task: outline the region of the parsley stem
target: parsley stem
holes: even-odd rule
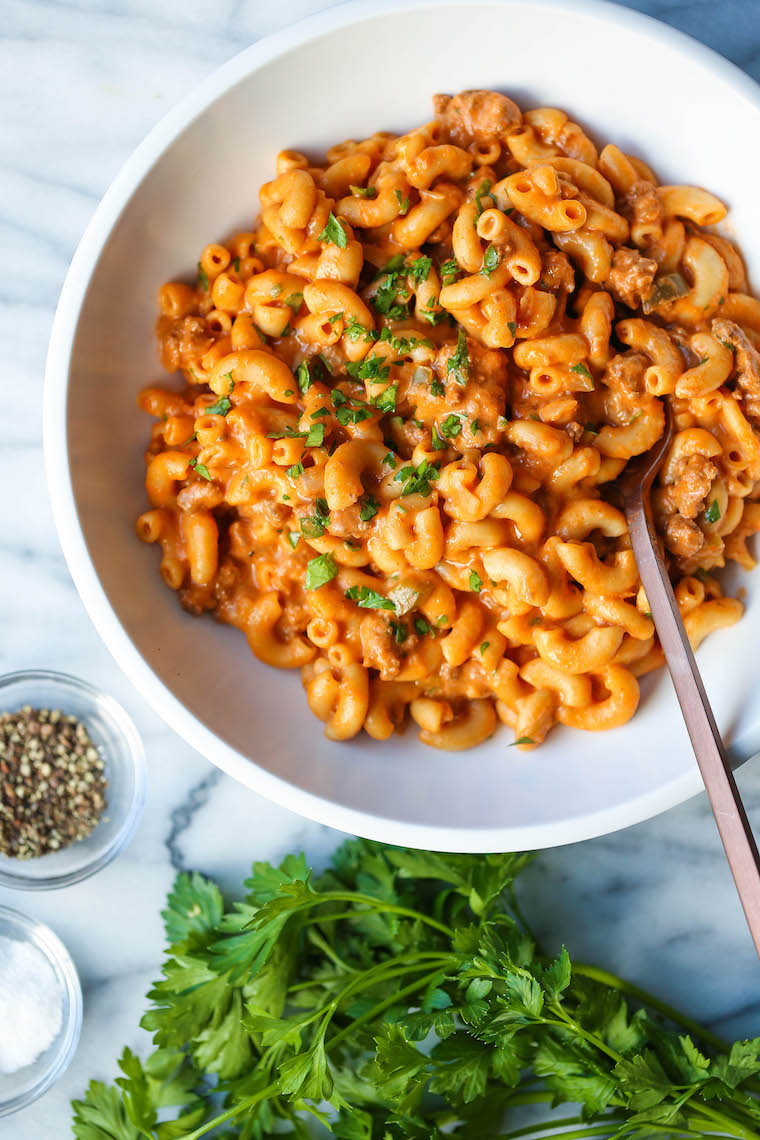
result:
[[[579,1116],[554,1119],[529,1125],[504,1133],[500,1133],[497,1140],[516,1140],[521,1137],[562,1128],[572,1125],[580,1125],[584,1124],[583,1118]],[[595,1124],[586,1124],[585,1128],[577,1129],[573,1131],[557,1132],[557,1140],[574,1140],[581,1137],[590,1137],[595,1135],[604,1136],[610,1135],[613,1125],[626,1122],[620,1118],[608,1117]],[[509,1104],[515,1103],[511,1099]]]
[[[728,1046],[720,1037],[694,1020],[642,988],[596,966],[574,962],[572,968],[573,974],[583,976],[624,993],[661,1014],[686,1030],[720,1053],[728,1052]]]
[[[618,1064],[625,1058],[620,1053],[611,1048],[598,1036],[585,1030],[575,1019],[568,1014],[558,1002],[551,1002],[546,1005],[560,1020],[552,1022],[564,1028],[569,1026],[581,1037],[596,1048],[603,1052]]]
[[[375,911],[395,914],[420,921],[450,938],[454,938],[454,931],[448,926],[421,912],[393,904],[384,902],[375,898],[355,892],[330,891],[317,895],[306,904],[293,910],[303,909],[329,901],[344,902],[366,906]],[[319,917],[318,921],[334,920],[338,918],[353,917],[360,917],[364,912],[358,909],[335,915]]]
[[[178,1138],[178,1140],[198,1140],[207,1133],[262,1101],[278,1094],[280,1089],[279,1081],[272,1083],[259,1092],[242,1100],[228,1110],[204,1124],[192,1132]]]
[[[351,1033],[359,1026],[373,1020],[387,1009],[397,1004],[400,998],[405,997],[428,984],[430,980],[439,974],[440,969],[436,969],[410,983],[394,993],[389,997],[378,1003],[370,1010],[353,1020],[350,1025],[346,1026],[327,1042],[326,1048],[330,1049]]]
[[[726,1112],[720,1112],[696,1100],[691,1100],[689,1104],[690,1110],[699,1114],[721,1126],[721,1130],[731,1136],[737,1136],[747,1140],[756,1140],[758,1133],[753,1129],[748,1128]]]

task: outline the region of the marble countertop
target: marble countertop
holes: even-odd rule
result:
[[[146,816],[129,850],[89,882],[52,894],[24,894],[0,889],[0,904],[15,906],[49,923],[67,943],[82,976],[86,1014],[79,1052],[66,1075],[39,1103],[0,1123],[1,1140],[41,1140],[69,1135],[69,1100],[81,1093],[91,1076],[110,1080],[124,1043],[138,1049],[145,1034],[137,1028],[146,990],[158,973],[162,940],[159,911],[176,870],[195,867],[234,889],[254,858],[278,858],[300,848],[319,865],[341,836],[270,804],[233,782],[177,738],[149,709],[114,664],[84,613],[59,549],[44,483],[39,410],[45,352],[56,301],[70,258],[95,205],[127,156],[165,111],[224,60],[265,34],[330,5],[323,0],[219,0],[212,6],[205,0],[114,0],[4,0],[0,76],[4,144],[0,168],[0,219],[5,249],[1,314],[5,437],[0,452],[0,673],[35,666],[64,670],[92,681],[124,703],[144,736],[151,772]],[[727,1035],[753,1035],[760,1031],[760,974],[704,795],[634,829],[541,855],[524,882],[526,904],[547,942],[564,940],[572,953],[640,981]],[[760,80],[760,6],[750,0],[635,0],[628,3],[700,38]],[[760,829],[760,764],[738,774],[748,811]]]

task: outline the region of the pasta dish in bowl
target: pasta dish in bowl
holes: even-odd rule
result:
[[[161,546],[161,574],[186,609],[239,627],[257,658],[272,667],[301,669],[307,702],[333,741],[366,734],[383,741],[411,718],[425,744],[453,751],[479,746],[503,721],[520,750],[534,749],[556,723],[592,731],[622,726],[638,708],[640,678],[664,663],[614,486],[628,459],[650,449],[663,432],[667,400],[677,427],[654,493],[654,511],[691,644],[742,616],[741,601],[724,595],[718,571],[730,560],[749,570],[755,563],[746,542],[760,527],[760,303],[750,293],[739,249],[718,228],[726,208],[707,188],[661,183],[643,160],[609,142],[600,146],[562,109],[521,110],[510,97],[492,90],[435,96],[433,120],[400,136],[383,132],[331,146],[321,161],[294,150],[281,150],[252,228],[202,249],[194,283],[169,282],[160,289],[159,346],[165,369],[182,374],[183,388],[147,387],[140,406],[156,418],[146,456],[149,509],[139,517],[138,535]]]
[[[750,573],[757,508],[755,353],[760,325],[751,285],[760,263],[753,148],[712,144],[726,134],[749,140],[760,131],[760,97],[751,80],[698,44],[630,10],[588,0],[364,0],[340,5],[252,45],[202,82],[145,140],[105,195],[70,266],[53,327],[45,381],[45,453],[52,508],[71,575],[98,632],[147,703],[191,746],[247,788],[330,827],[401,845],[451,851],[521,850],[576,841],[653,816],[703,787],[632,560],[616,485],[628,459],[659,434],[666,403],[677,433],[654,500],[670,570],[718,724],[737,763],[760,751],[760,687],[756,665],[760,575]],[[399,82],[357,82],[380,59]],[[641,83],[642,59],[658,82]]]

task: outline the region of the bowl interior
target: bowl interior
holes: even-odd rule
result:
[[[8,908],[0,907],[0,937],[33,944],[45,957],[52,967],[60,991],[61,1003],[61,1027],[52,1043],[34,1062],[13,1073],[0,1073],[0,1117],[14,1112],[35,1100],[63,1074],[75,1052],[81,1028],[82,1010],[82,998],[78,976],[67,950],[50,929]]]
[[[27,704],[35,708],[61,709],[64,713],[76,715],[84,724],[105,765],[106,788],[106,809],[90,835],[62,849],[33,859],[21,860],[0,855],[0,883],[30,888],[55,886],[77,881],[102,865],[121,847],[136,824],[142,804],[144,778],[141,741],[129,718],[114,700],[82,682],[56,673],[31,671],[0,678],[0,709],[13,712]]]
[[[756,157],[751,147],[721,146],[719,163],[708,140],[724,138],[728,122],[735,138],[760,134],[760,108],[747,80],[700,46],[625,10],[593,4],[559,5],[513,0],[505,3],[409,4],[347,16],[342,8],[254,48],[227,66],[194,98],[200,112],[184,111],[154,134],[115,187],[80,251],[58,318],[59,347],[74,337],[70,365],[51,356],[47,432],[53,499],[68,561],[95,622],[144,694],[188,740],[241,780],[298,810],[344,829],[412,844],[476,850],[568,842],[633,822],[682,799],[699,786],[695,766],[668,679],[662,673],[643,682],[641,711],[625,728],[597,735],[558,730],[531,756],[510,748],[506,729],[472,753],[448,754],[425,749],[411,732],[382,744],[363,738],[341,745],[329,743],[307,707],[298,675],[270,669],[254,660],[238,632],[185,615],[158,576],[158,554],[134,538],[134,520],[145,506],[142,456],[150,421],[135,407],[138,388],[162,379],[154,342],[157,289],[164,280],[193,276],[202,246],[252,224],[260,184],[273,176],[275,154],[287,146],[318,154],[332,142],[385,129],[403,131],[430,118],[433,92],[493,86],[525,106],[560,106],[602,142],[613,141],[651,164],[663,181],[704,184],[730,204],[728,231],[737,233],[751,270],[760,267],[760,232],[756,224]],[[742,623],[709,639],[698,656],[719,722],[739,755],[749,755],[760,743],[760,705],[752,659],[760,601],[757,578],[746,576],[748,614]],[[357,82],[384,60],[403,83]],[[68,378],[67,402],[56,401]],[[77,319],[78,298],[90,278]],[[681,112],[687,92],[691,114]]]

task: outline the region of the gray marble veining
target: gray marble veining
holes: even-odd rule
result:
[[[96,878],[58,894],[22,895],[0,890],[0,902],[26,910],[51,924],[68,944],[82,975],[86,1007],[81,1047],[67,1075],[37,1105],[0,1124],[1,1140],[45,1140],[68,1135],[68,1102],[94,1076],[109,1079],[124,1043],[137,1048],[146,1035],[137,1027],[144,994],[157,971],[162,937],[159,911],[177,868],[199,868],[233,890],[254,858],[278,858],[299,847],[320,865],[341,836],[267,803],[214,769],[161,723],[121,675],[89,623],[65,568],[48,506],[41,459],[40,402],[45,351],[54,307],[70,257],[97,201],[129,153],[166,110],[223,61],[261,36],[330,5],[323,0],[216,0],[163,0],[3,0],[0,45],[0,240],[4,253],[0,287],[0,340],[3,345],[3,439],[0,460],[0,672],[33,666],[60,668],[96,682],[124,703],[143,734],[150,761],[150,793],[145,819],[129,851]],[[704,797],[623,833],[542,854],[521,884],[524,907],[549,945],[564,939],[574,956],[597,962],[647,984],[728,1035],[753,1034],[760,1030],[760,975]],[[746,0],[631,0],[630,4],[696,36],[760,79],[760,4]],[[760,763],[739,774],[748,809],[760,828]]]

